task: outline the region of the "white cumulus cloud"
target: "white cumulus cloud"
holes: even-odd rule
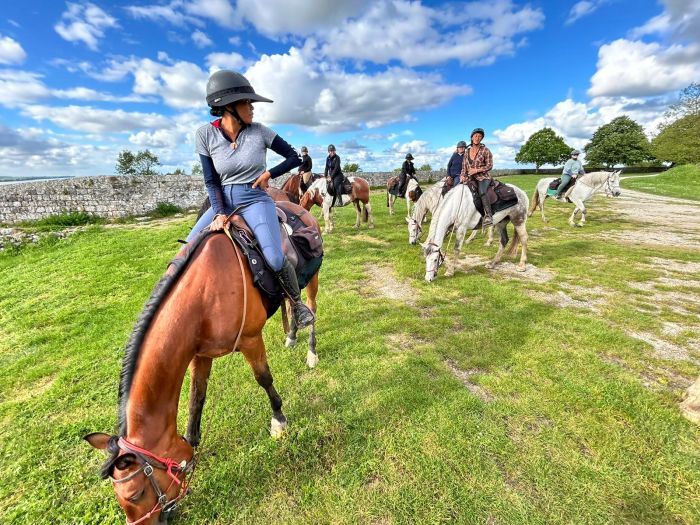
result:
[[[10,37],[0,35],[0,64],[21,64],[26,58],[26,53],[20,44]]]
[[[263,8],[258,0],[238,0],[237,6],[239,14],[255,26],[257,30],[264,34],[307,34],[326,28],[337,28],[343,20],[360,12],[364,6],[370,3],[366,0],[346,0],[342,2],[331,0],[318,0],[313,2],[306,0],[266,0]]]
[[[203,32],[199,30],[196,30],[192,33],[191,37],[193,41],[198,48],[202,48],[214,45],[213,44],[213,41]]]
[[[117,20],[108,14],[99,7],[91,3],[80,4],[68,2],[68,10],[62,14],[62,20],[53,27],[59,35],[66,40],[71,42],[80,41],[84,42],[88,47],[94,51],[98,50],[98,42],[104,35],[106,29],[118,26]]]
[[[685,45],[677,44],[665,47],[658,43],[650,43],[620,39],[600,47],[596,72],[591,79],[591,86],[587,93],[592,97],[603,96],[652,96],[683,88],[700,77],[700,44]]]
[[[47,120],[65,129],[93,133],[116,133],[129,132],[140,129],[149,129],[168,126],[170,122],[168,118],[156,113],[128,112],[121,110],[109,110],[96,108],[88,106],[74,106],[56,107],[41,105],[32,105],[22,108],[22,113],[40,122]]]

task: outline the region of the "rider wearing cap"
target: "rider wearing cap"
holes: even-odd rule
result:
[[[557,188],[557,194],[553,197],[559,200],[563,200],[562,193],[568,186],[572,178],[575,178],[579,175],[585,174],[582,164],[578,159],[580,154],[579,150],[573,150],[571,153],[571,158],[566,161],[562,172],[561,181]]]
[[[405,195],[407,183],[409,178],[415,178],[416,171],[413,162],[413,157],[411,153],[409,153],[405,156],[405,160],[402,165],[401,172],[399,178],[399,182],[398,195],[403,196]]]
[[[457,143],[456,150],[452,155],[447,165],[447,178],[444,184],[442,192],[443,196],[453,187],[457,185],[460,181],[460,177],[466,148],[466,142],[461,140]]]
[[[342,195],[344,178],[341,167],[340,158],[336,153],[336,147],[331,143],[328,147],[328,155],[326,160],[325,171],[324,173],[327,181],[331,182],[334,192],[333,200],[331,206],[335,206],[338,200],[342,206]]]
[[[228,215],[237,210],[254,233],[267,264],[275,273],[284,292],[293,302],[293,314],[298,328],[309,326],[314,320],[314,314],[300,299],[300,291],[294,267],[284,255],[275,204],[266,190],[269,179],[278,177],[300,165],[301,161],[295,149],[271,129],[259,123],[253,123],[253,102],[273,102],[257,94],[244,76],[233,71],[221,70],[211,75],[207,83],[206,100],[212,115],[220,118],[197,129],[195,142],[202,166],[205,183],[212,207],[203,214],[188,237],[188,241],[207,226],[214,231],[223,229]],[[269,170],[266,169],[266,153],[268,148],[285,158],[282,162]]]
[[[310,182],[312,178],[312,160],[308,153],[308,150],[306,146],[302,146],[301,150],[302,158],[302,163],[298,170],[298,174],[299,174],[301,178],[300,185],[300,191],[302,194],[308,189]]]
[[[475,128],[472,132],[470,138],[471,143],[467,148],[464,158],[460,178],[463,183],[470,177],[478,182],[479,191],[484,211],[484,215],[482,223],[484,227],[492,225],[492,212],[490,202],[486,194],[488,188],[491,182],[490,170],[493,169],[493,156],[489,149],[481,142],[486,134],[482,128]]]

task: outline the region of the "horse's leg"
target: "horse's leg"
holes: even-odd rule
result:
[[[407,218],[410,218],[411,216],[411,208],[412,202],[408,196],[407,196],[406,200],[407,204]]]
[[[546,191],[546,189],[544,193],[540,194],[539,199],[539,206],[540,208],[542,221],[546,223],[547,221],[545,217],[544,208],[544,203],[547,197]]]
[[[514,225],[515,229],[521,245],[521,257],[519,262],[517,266],[517,271],[525,271],[526,267],[527,257],[527,248],[528,236],[525,223],[523,223],[518,225]]]
[[[493,233],[494,229],[493,225],[488,228],[488,237],[486,243],[485,241],[485,246],[489,247],[492,245],[493,241]]]
[[[361,218],[361,207],[360,202],[361,201],[357,200],[352,204],[354,204],[356,213],[356,221],[354,225],[355,230],[360,228]]]
[[[282,400],[273,385],[273,378],[267,362],[265,348],[262,336],[261,334],[241,345],[241,351],[252,369],[256,380],[261,387],[265,390],[269,398],[272,410],[272,416],[270,429],[270,433],[273,438],[282,436],[287,426],[287,420],[282,411]]]
[[[309,308],[316,314],[317,310],[317,304],[316,299],[319,287],[319,276],[317,272],[306,287],[306,294],[307,298],[306,303]],[[318,364],[319,360],[316,350],[316,343],[315,322],[311,324],[309,331],[309,345],[307,353],[307,365],[309,368],[313,368]]]
[[[578,204],[575,200],[574,202],[574,209],[568,221],[570,225],[570,226],[575,227],[576,225],[575,220],[577,212],[579,211]]]
[[[331,209],[329,205],[324,201],[322,208],[324,220],[324,233],[331,233],[332,229],[331,214]]]
[[[298,327],[296,323],[294,315],[290,313],[289,317],[291,318],[290,329],[285,342],[285,346],[289,348],[295,346],[297,343],[297,335]],[[282,305],[283,308],[287,308],[287,303],[285,300]]]
[[[389,213],[390,215],[394,215],[394,211],[393,207],[395,199],[395,196],[394,196],[390,194],[388,198],[389,202]]]
[[[469,237],[465,240],[465,244],[470,244],[478,234],[478,230],[474,229],[476,230],[473,230]]]
[[[369,196],[368,199],[366,203],[364,203],[364,212],[365,212],[367,216],[368,226],[369,229],[373,229],[375,227],[373,217],[372,207],[369,200]]]
[[[587,211],[584,202],[581,200],[577,202],[577,206],[579,207],[581,215],[581,218],[578,224],[581,227],[585,225],[586,219],[586,213]]]
[[[493,269],[501,260],[506,246],[508,241],[508,236],[506,228],[507,226],[507,221],[504,220],[498,223],[496,227],[499,233],[499,245],[498,250],[493,260],[485,265],[487,269]]]
[[[197,447],[201,438],[201,417],[206,397],[206,393],[213,359],[209,357],[195,356],[189,364],[191,378],[189,398],[189,415],[186,435],[185,438],[191,446]]]

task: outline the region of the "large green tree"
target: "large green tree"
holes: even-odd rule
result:
[[[157,173],[153,168],[161,164],[157,156],[147,149],[139,151],[135,154],[129,150],[124,150],[119,153],[115,170],[119,175],[152,175]]]
[[[361,172],[362,170],[359,165],[360,164],[354,163],[346,163],[343,167],[343,171],[346,172]]]
[[[693,114],[689,114],[673,122],[662,127],[660,132],[652,141],[652,153],[660,160],[675,164],[687,164],[700,162],[700,112]]]
[[[584,148],[587,164],[604,165],[610,168],[616,165],[622,165],[629,166],[641,162],[653,159],[650,142],[645,135],[642,126],[627,116],[621,116],[602,126],[595,132],[591,140]]]
[[[558,136],[551,128],[545,127],[530,136],[526,142],[520,149],[515,158],[515,162],[523,164],[535,164],[537,172],[539,167],[545,164],[557,165],[563,163],[569,158],[572,148],[565,143],[562,137]]]

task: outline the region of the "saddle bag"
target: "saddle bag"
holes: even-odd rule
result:
[[[294,245],[302,257],[307,260],[310,260],[323,255],[323,242],[321,236],[315,228],[308,226],[303,226],[293,231],[290,237]]]
[[[556,190],[561,182],[561,178],[557,178],[551,182],[548,187],[548,188],[552,190]]]
[[[496,195],[500,201],[507,201],[516,200],[517,198],[514,188],[511,187],[498,181],[494,181],[492,186]]]

